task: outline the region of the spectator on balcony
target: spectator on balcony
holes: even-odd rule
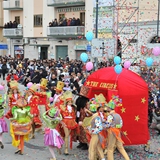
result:
[[[63,22],[63,18],[61,16],[59,19],[59,25],[60,27]]]
[[[18,24],[15,20],[12,25],[12,28],[17,28]]]
[[[56,18],[53,22],[53,27],[59,26],[58,25],[57,19]]]
[[[13,24],[11,20],[9,23],[9,28],[13,28],[12,27]]]
[[[76,26],[80,26],[81,24],[80,19],[78,17],[76,21]]]
[[[74,16],[73,19],[71,21],[70,26],[76,26],[76,20]]]
[[[58,26],[67,26],[67,22],[66,18],[63,18],[63,20],[61,24]]]
[[[70,26],[72,18],[69,18],[67,21],[67,26]]]
[[[49,27],[53,27],[53,23],[51,22],[49,22]]]
[[[5,22],[4,27],[4,28],[8,28],[8,26]]]

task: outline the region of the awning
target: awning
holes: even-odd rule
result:
[[[0,44],[0,50],[8,50],[8,45],[6,44]]]

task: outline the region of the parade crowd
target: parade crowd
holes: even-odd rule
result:
[[[126,160],[130,159],[123,146],[123,142],[121,138],[121,129],[123,125],[123,121],[120,115],[115,112],[115,108],[122,105],[122,99],[118,96],[113,96],[111,100],[107,102],[105,97],[101,94],[96,95],[91,99],[88,98],[88,94],[90,89],[86,86],[84,84],[87,78],[93,71],[86,72],[85,66],[80,60],[71,60],[71,62],[67,56],[65,60],[59,59],[58,61],[54,60],[18,60],[8,57],[2,57],[0,63],[1,72],[3,79],[7,81],[8,89],[3,82],[0,86],[1,97],[0,98],[0,147],[4,149],[2,134],[8,132],[8,128],[10,128],[10,133],[12,137],[12,145],[18,148],[14,153],[23,155],[24,151],[24,141],[28,141],[29,139],[36,138],[35,132],[41,131],[44,135],[44,145],[48,147],[52,157],[50,160],[57,160],[53,149],[57,148],[60,154],[62,146],[64,149],[64,154],[68,156],[70,147],[72,150],[72,142],[79,142],[77,148],[84,150],[88,150],[88,154],[89,160],[94,160],[98,157],[101,160],[114,160],[114,150],[117,148],[124,158]],[[160,113],[158,109],[160,104],[157,90],[159,90],[158,82],[156,80],[156,76],[153,72],[154,70],[151,71],[152,81],[157,89],[154,93],[152,89],[150,89],[149,105],[149,118],[150,123],[152,123],[153,116],[157,121],[156,130],[160,131],[160,124],[158,123],[160,119]],[[24,94],[19,92],[18,83],[20,83],[27,87]],[[98,64],[97,68],[102,68],[108,65],[105,61]],[[148,73],[146,76],[144,69],[142,69],[143,73],[142,78],[149,80]],[[8,127],[4,117],[10,120],[10,127]],[[4,113],[6,109],[8,113]],[[155,81],[153,82],[154,77]]]

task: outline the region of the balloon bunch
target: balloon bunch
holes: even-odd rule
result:
[[[119,56],[115,56],[117,57],[114,57],[114,62],[116,65],[114,68],[115,72],[118,74],[120,74],[122,71],[122,66],[120,65],[121,61],[121,58]]]
[[[82,62],[86,63],[86,69],[87,71],[91,71],[93,69],[93,63],[92,62],[87,62],[88,59],[88,56],[87,53],[81,53],[80,58]],[[87,39],[87,41],[89,41],[89,42],[92,41],[92,39],[93,39],[94,35],[93,32],[90,31],[88,32],[87,32],[87,34],[86,34],[86,39]],[[86,62],[87,62],[87,63]]]

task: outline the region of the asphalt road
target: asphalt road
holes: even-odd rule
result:
[[[50,153],[48,149],[44,144],[43,139],[43,135],[37,132],[35,138],[36,139],[31,139],[30,141],[25,143],[24,151],[24,155],[15,155],[14,153],[17,149],[13,147],[11,143],[11,137],[9,133],[3,134],[3,137],[4,149],[0,149],[0,160],[49,160],[51,157]],[[154,130],[150,129],[151,138],[150,145],[150,151],[153,153],[145,152],[144,149],[144,145],[130,146],[126,146],[125,148],[129,155],[131,160],[160,160],[160,137]],[[62,153],[60,156],[56,149],[55,148],[56,157],[57,155],[57,160],[87,160],[88,158],[88,151],[83,151],[75,147],[79,144],[78,143],[74,143],[72,148],[74,149],[70,150],[70,155],[66,156],[63,154],[63,150],[62,148]],[[123,160],[122,156],[117,152],[115,154],[115,160]],[[25,88],[21,84],[19,89],[23,92]],[[0,79],[0,84],[2,81],[2,79]],[[9,121],[7,119],[7,121],[9,125]]]

